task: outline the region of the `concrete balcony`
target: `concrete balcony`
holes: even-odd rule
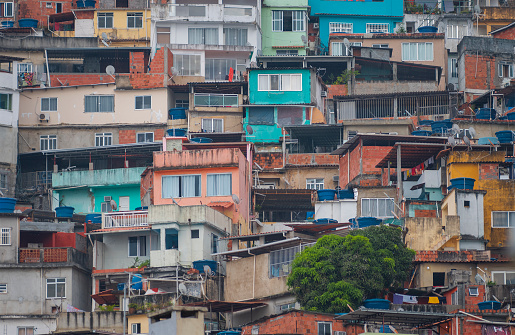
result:
[[[243,155],[239,149],[231,148],[220,148],[218,149],[190,150],[182,151],[183,152],[170,151],[154,152],[154,167],[156,170],[179,169],[189,169],[194,168],[238,166],[239,162],[245,159]]]
[[[148,226],[148,211],[130,211],[126,212],[116,212],[102,213],[102,229],[119,228],[140,227],[144,227]]]
[[[178,249],[171,249],[167,250],[154,250],[150,251],[150,266],[153,267],[176,266],[179,262],[180,253]]]
[[[54,173],[52,175],[52,187],[56,189],[72,187],[89,186],[102,186],[117,185],[140,184],[141,180],[141,174],[145,169],[145,167],[136,167],[134,168],[106,169],[98,170],[71,171]]]
[[[74,248],[68,247],[64,247],[60,248],[19,248],[19,263],[75,263],[85,268],[89,268],[89,259],[88,255]]]

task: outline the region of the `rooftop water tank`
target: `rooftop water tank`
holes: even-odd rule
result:
[[[450,189],[454,188],[462,190],[472,190],[474,187],[475,179],[471,178],[461,177],[463,178],[454,178],[450,180],[452,186],[448,187],[449,191]]]
[[[5,198],[0,198],[0,213],[13,213],[15,208],[16,201],[17,200],[13,198],[9,198],[3,197]]]
[[[319,201],[334,200],[336,194],[336,190],[330,189],[324,189],[320,190],[317,190],[318,198]]]

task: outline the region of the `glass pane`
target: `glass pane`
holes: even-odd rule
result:
[[[162,179],[162,197],[165,198],[175,198],[179,197],[180,193],[179,192],[179,176],[163,176]]]
[[[294,91],[301,91],[302,89],[302,75],[300,74],[293,74],[295,75],[291,75],[291,90]]]
[[[507,227],[508,225],[508,213],[506,212],[492,212],[492,227],[496,228],[501,227]]]
[[[409,60],[417,60],[417,44],[415,43],[409,43],[410,49],[410,56]]]
[[[493,281],[498,285],[505,285],[504,278],[504,273],[500,272],[502,273],[493,273]]]
[[[275,119],[274,114],[274,108],[272,107],[257,107],[253,108],[249,109],[248,123],[251,124],[274,124]]]
[[[270,75],[270,86],[269,90],[274,91],[278,91],[279,89],[279,75]]]
[[[425,60],[430,61],[434,60],[433,59],[433,44],[431,43],[426,43],[426,51]]]
[[[137,237],[129,237],[129,256],[137,256],[138,249],[137,248]]]
[[[418,60],[425,60],[426,53],[425,52],[425,43],[418,43]]]
[[[85,99],[85,112],[97,112],[97,104],[98,104],[96,96],[86,96]]]
[[[136,101],[135,105],[136,109],[143,109],[143,101],[142,97],[135,97]]]
[[[290,75],[282,75],[281,78],[281,90],[284,91],[291,91],[290,79]]]
[[[48,98],[45,98],[41,99],[41,110],[44,111],[48,111],[50,107],[50,103]]]
[[[508,227],[512,228],[515,227],[515,212],[509,212],[508,217]]]
[[[402,60],[408,60],[410,59],[409,48],[409,43],[402,43]]]
[[[50,98],[50,110],[52,111],[56,111],[57,109],[57,98]]]
[[[140,236],[139,239],[139,256],[146,256],[146,236]]]
[[[267,75],[258,75],[258,90],[261,91],[265,91],[269,90],[268,86],[268,82],[269,76]]]

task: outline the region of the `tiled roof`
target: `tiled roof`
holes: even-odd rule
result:
[[[307,47],[304,45],[301,46],[272,46],[272,48],[285,49],[297,48],[299,49]]]
[[[503,258],[491,258],[487,252],[481,251],[418,251],[415,257],[414,262],[422,263],[427,262],[443,263],[466,262],[506,262],[510,260]]]
[[[219,207],[228,208],[232,206],[233,204],[232,202],[228,201],[215,201],[207,204],[207,206],[212,207]]]

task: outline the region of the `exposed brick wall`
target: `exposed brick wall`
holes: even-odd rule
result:
[[[477,55],[475,54],[465,54],[465,81],[467,89],[481,89],[485,90],[494,88],[494,81],[496,68],[495,63],[495,57]]]
[[[349,154],[342,156],[339,159],[339,183],[340,187],[345,188],[348,184],[349,181],[347,177],[347,170],[348,160]]]
[[[282,153],[255,153],[253,161],[257,163],[261,168],[266,169],[280,168],[283,166],[283,162]]]
[[[506,29],[500,32],[493,34],[492,33],[492,37],[500,39],[504,39],[515,40],[515,27],[513,26],[511,27]]]
[[[323,165],[332,165],[330,164],[338,165],[338,156],[334,155],[326,154],[289,154],[287,157],[287,164],[300,165],[310,165],[314,164]]]
[[[415,213],[415,217],[437,217],[436,212],[436,210],[415,210],[414,213]]]
[[[18,0],[17,13],[17,18],[29,18],[38,20],[38,28],[47,27],[47,23],[48,15],[55,14],[56,12],[56,2],[48,2],[52,4],[51,8],[46,7],[47,2],[36,0]],[[64,0],[58,2],[62,3],[62,12],[70,12],[72,8],[73,0]]]
[[[144,59],[145,61],[144,53],[142,52],[131,52],[130,55],[130,72],[131,74],[138,73],[142,73],[146,72],[145,69],[145,64]]]
[[[499,165],[495,163],[482,163],[484,164],[479,164],[479,178],[482,179],[499,179]]]
[[[136,141],[136,130],[129,130],[121,129],[119,132],[119,144],[126,144],[135,143]]]
[[[327,85],[328,89],[327,94],[327,99],[333,99],[334,96],[343,96],[348,94],[348,92],[347,85]]]
[[[67,86],[82,85],[87,85],[105,83],[114,83],[115,79],[105,73],[96,74],[92,73],[91,74],[77,73],[72,74],[51,74],[50,78],[51,80],[51,85],[54,87],[59,87],[63,84]]]
[[[373,173],[380,174],[382,169],[375,167],[386,155],[393,147],[387,146],[365,146],[363,152],[363,173],[371,174]]]
[[[376,186],[381,186],[381,182],[379,179],[375,178],[371,179],[363,179],[359,181],[359,185],[362,186],[369,186],[367,187]]]
[[[154,132],[154,141],[161,140],[164,136],[165,130],[163,129],[156,129]]]

